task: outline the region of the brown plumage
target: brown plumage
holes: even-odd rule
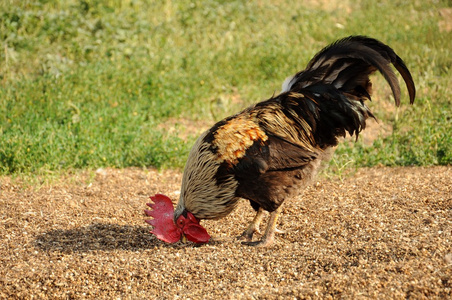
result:
[[[258,214],[241,236],[250,245],[266,246],[272,243],[281,204],[301,191],[316,175],[322,161],[328,160],[338,142],[338,138],[347,134],[357,136],[366,126],[366,119],[375,117],[364,102],[371,99],[371,83],[368,76],[378,70],[384,77],[392,89],[396,105],[400,105],[400,89],[398,81],[390,65],[391,64],[400,72],[407,86],[411,104],[415,97],[415,87],[410,73],[401,58],[397,56],[391,48],[377,40],[361,36],[353,36],[338,41],[320,51],[308,64],[306,69],[296,74],[284,82],[282,92],[278,95],[250,107],[235,115],[222,120],[200,136],[191,150],[185,167],[180,198],[174,214],[174,221],[189,212],[199,219],[216,219],[226,216],[235,208],[240,198],[248,199]],[[251,242],[253,234],[257,231],[264,210],[271,212],[271,218],[261,241]]]

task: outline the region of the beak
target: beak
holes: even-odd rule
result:
[[[188,243],[187,242],[187,239],[185,235],[185,234],[182,233],[181,240],[180,241],[184,244]]]

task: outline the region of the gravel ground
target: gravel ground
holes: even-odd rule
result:
[[[0,298],[30,298],[169,299],[227,299],[362,298],[389,299],[416,298],[443,299],[452,297],[452,166],[425,168],[382,168],[360,169],[340,180],[321,178],[301,196],[285,202],[279,227],[286,232],[277,236],[273,247],[262,249],[242,245],[235,238],[252,218],[254,212],[245,201],[227,218],[203,223],[214,239],[203,247],[190,244],[165,244],[151,235],[143,214],[149,196],[158,192],[167,194],[176,201],[181,177],[180,172],[130,169],[122,170],[109,169],[65,175],[49,184],[28,183],[23,180],[0,177],[0,264]]]

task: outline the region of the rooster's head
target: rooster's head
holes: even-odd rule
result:
[[[161,194],[157,194],[150,199],[155,203],[146,203],[153,210],[144,210],[147,216],[154,217],[150,220],[146,220],[146,222],[154,227],[151,232],[159,239],[169,243],[174,243],[182,239],[187,239],[190,241],[197,243],[208,243],[210,236],[205,229],[199,224],[199,220],[191,213],[184,210],[182,214],[175,216],[172,202],[170,198]]]

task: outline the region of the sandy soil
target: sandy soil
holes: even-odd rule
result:
[[[130,169],[122,170],[109,169],[66,175],[49,184],[29,184],[23,180],[0,177],[0,298],[30,298],[167,299],[227,299],[364,298],[384,299],[421,298],[450,298],[452,293],[452,166],[425,168],[383,168],[361,169],[340,180],[321,178],[299,198],[286,200],[279,227],[287,232],[278,236],[272,248],[264,249],[245,246],[234,239],[244,228],[253,215],[250,205],[244,201],[233,214],[222,220],[203,222],[213,237],[212,241],[202,247],[191,244],[165,244],[148,233],[150,228],[144,221],[143,210],[150,194],[164,193],[176,200],[181,176],[180,172]]]

